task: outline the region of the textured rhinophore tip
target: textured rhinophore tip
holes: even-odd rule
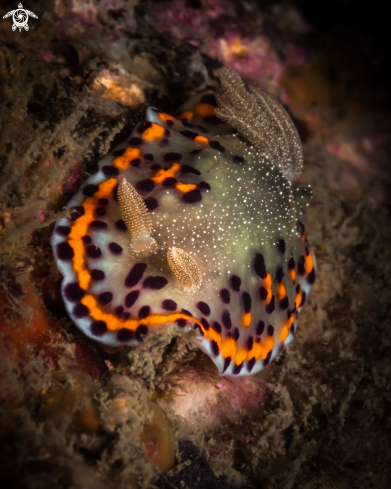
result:
[[[118,200],[122,218],[131,234],[131,244],[133,251],[141,256],[147,256],[154,252],[156,248],[156,242],[150,235],[152,231],[152,223],[150,215],[144,201],[132,185],[124,178],[118,188]]]
[[[217,97],[220,108],[215,110],[217,116],[234,127],[254,145],[260,151],[271,158],[273,162],[282,172],[287,179],[291,181],[297,178],[301,173],[303,166],[303,155],[301,141],[293,122],[289,115],[280,103],[261,90],[254,88],[247,90],[240,77],[235,71],[228,67],[224,67],[219,70],[219,77],[224,92],[223,96]]]
[[[200,287],[202,279],[200,270],[196,262],[192,256],[180,248],[172,247],[167,254],[169,265],[173,273],[184,288],[185,291],[192,292],[196,291]]]

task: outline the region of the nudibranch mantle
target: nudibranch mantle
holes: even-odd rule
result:
[[[155,329],[174,322],[180,328],[197,330],[196,344],[211,357],[222,375],[247,375],[259,372],[292,340],[297,328],[297,315],[304,303],[316,276],[315,258],[305,237],[303,225],[298,221],[291,183],[273,161],[241,140],[229,126],[215,116],[217,103],[213,93],[209,92],[194,97],[184,105],[179,117],[172,117],[154,108],[148,108],[145,122],[138,123],[129,138],[99,162],[99,170],[84,183],[68,205],[69,216],[56,222],[51,241],[57,265],[63,276],[61,291],[68,314],[81,331],[94,340],[110,346],[136,345]],[[144,239],[154,245],[143,247]]]

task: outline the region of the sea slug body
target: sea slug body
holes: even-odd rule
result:
[[[51,241],[57,265],[63,276],[61,291],[68,314],[81,331],[89,337],[106,345],[135,345],[158,328],[174,322],[183,329],[197,329],[196,344],[211,357],[222,375],[247,375],[257,373],[270,363],[293,338],[297,328],[297,315],[304,304],[316,276],[316,261],[306,239],[303,224],[298,220],[291,182],[301,171],[302,157],[300,141],[292,122],[282,106],[265,94],[255,91],[248,92],[235,72],[225,67],[219,74],[226,95],[217,100],[212,92],[198,95],[186,103],[175,118],[152,107],[147,110],[146,121],[137,124],[129,138],[99,162],[98,171],[84,183],[68,205],[69,215],[56,223]],[[241,133],[241,138],[236,135],[232,125]]]

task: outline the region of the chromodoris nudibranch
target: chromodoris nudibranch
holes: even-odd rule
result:
[[[209,92],[192,98],[175,118],[152,107],[147,110],[146,121],[137,124],[129,138],[99,162],[99,171],[88,179],[68,204],[69,215],[56,223],[51,241],[57,265],[63,276],[61,290],[68,314],[81,331],[94,340],[110,346],[135,345],[158,328],[174,322],[179,328],[196,330],[195,342],[213,360],[222,375],[247,375],[259,372],[292,340],[297,328],[297,316],[304,303],[316,276],[315,258],[305,237],[304,226],[298,220],[290,181],[300,169],[302,155],[300,141],[289,116],[279,104],[260,92],[248,92],[235,72],[225,68],[219,73],[227,96],[219,98],[219,111],[214,94]],[[241,136],[220,119],[227,120],[241,131]]]

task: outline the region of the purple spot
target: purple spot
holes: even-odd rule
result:
[[[123,343],[131,341],[133,338],[133,331],[130,329],[125,328],[121,328],[117,333],[117,339],[118,341]]]
[[[147,265],[143,263],[136,263],[132,268],[127,276],[125,280],[125,286],[128,287],[133,287],[139,283],[139,282],[142,278],[147,268]]]
[[[100,293],[98,297],[98,301],[100,305],[105,306],[111,302],[113,298],[113,294],[111,292],[107,291],[107,292]]]
[[[185,315],[186,315],[190,317],[192,317],[192,314],[188,311],[185,309],[181,309],[181,312]]]
[[[181,168],[181,172],[184,173],[191,173],[197,175],[201,175],[201,172],[195,168],[189,165],[182,165]]]
[[[268,296],[268,292],[265,287],[261,286],[259,289],[259,296],[261,300],[266,300]]]
[[[247,339],[245,344],[248,351],[251,351],[253,347],[253,342],[254,344],[253,337],[251,336],[249,336],[248,339]]]
[[[86,253],[89,257],[93,259],[97,259],[101,257],[102,255],[100,248],[92,244],[91,244],[86,247]]]
[[[130,166],[137,168],[139,167],[141,163],[141,159],[139,158],[135,158],[131,161]]]
[[[155,186],[154,180],[150,179],[139,180],[135,185],[135,187],[138,191],[143,192],[148,192],[152,191]]]
[[[297,294],[300,292],[301,288],[300,284],[297,284],[296,289],[295,289]]]
[[[193,139],[198,136],[198,134],[192,131],[188,130],[183,130],[185,131],[181,131],[180,134],[187,138],[195,140]]]
[[[177,308],[177,304],[175,301],[168,299],[167,299],[162,302],[162,308],[169,311],[175,311]]]
[[[90,228],[98,230],[102,230],[107,228],[107,223],[104,222],[99,220],[95,220],[90,223]]]
[[[217,150],[224,153],[225,149],[218,141],[210,141],[209,144],[209,146],[213,149]]]
[[[225,288],[220,290],[220,297],[223,303],[228,304],[230,303],[230,293],[227,288],[226,290]]]
[[[169,187],[174,185],[177,181],[177,179],[173,177],[167,177],[162,183],[163,186],[165,187]]]
[[[241,364],[237,365],[234,366],[233,370],[233,374],[236,375],[240,374],[241,371],[243,366],[243,361]]]
[[[211,188],[211,187],[207,182],[203,181],[202,181],[198,184],[198,188],[201,189],[210,190]]]
[[[88,307],[81,303],[79,303],[74,307],[73,311],[73,315],[77,318],[81,318],[85,317],[89,315],[89,311]]]
[[[209,326],[210,327],[208,322],[205,318],[201,318],[201,320],[200,321],[203,326],[205,330],[209,330]]]
[[[107,325],[105,321],[100,320],[98,321],[94,321],[91,325],[90,330],[91,328],[91,333],[96,336],[101,336],[107,332]]]
[[[240,290],[241,285],[241,281],[240,277],[236,276],[237,275],[232,275],[229,280],[232,288],[234,291],[239,292]]]
[[[301,256],[298,263],[298,274],[302,276],[306,274],[305,267],[305,257],[303,256]]]
[[[315,281],[316,277],[316,274],[314,266],[312,270],[310,273],[307,278],[308,283],[311,285],[313,285]]]
[[[136,332],[136,338],[139,342],[143,341],[143,337],[147,335],[148,333],[148,328],[146,325],[142,324],[141,324],[137,327]]]
[[[191,151],[191,153],[189,154],[196,155],[202,152],[202,149],[198,149]]]
[[[128,144],[131,146],[137,146],[141,145],[143,141],[142,140],[141,138],[133,137],[132,137],[128,140]]]
[[[178,326],[182,328],[183,327],[185,327],[188,322],[186,319],[180,318],[175,321]]]
[[[190,128],[194,128],[194,125],[185,118],[185,119],[182,120],[182,124],[186,127]]]
[[[164,155],[163,158],[166,163],[171,163],[180,162],[182,158],[182,155],[178,153],[173,152],[169,152]]]
[[[146,305],[141,307],[138,313],[138,317],[141,319],[143,319],[149,316],[150,312],[150,306]]]
[[[249,313],[251,310],[252,303],[250,294],[247,292],[243,292],[242,294],[242,298],[245,311],[245,313]]]
[[[209,104],[213,106],[217,107],[217,101],[215,95],[212,93],[207,93],[202,96],[200,100],[200,103],[204,103]]]
[[[252,357],[247,363],[247,369],[250,374],[252,370],[256,362],[256,361],[255,357]]]
[[[230,330],[232,326],[231,318],[230,313],[226,310],[225,310],[222,315],[222,320],[224,327],[228,330]]]
[[[100,206],[96,208],[95,211],[96,214],[101,217],[106,215],[106,211],[105,207],[101,206]]]
[[[92,238],[90,236],[86,235],[82,237],[82,239],[83,243],[87,245],[88,244],[92,243]]]
[[[151,170],[157,171],[158,170],[162,168],[160,164],[156,163],[155,163],[151,166]]]
[[[198,324],[195,324],[193,328],[194,330],[198,330],[198,334],[201,334],[199,335],[204,336],[204,333],[201,328]]]
[[[275,300],[274,295],[273,295],[269,304],[266,308],[266,312],[269,314],[271,314],[275,309]]]
[[[173,126],[174,122],[172,120],[168,119],[166,122],[167,125],[169,126]]]
[[[118,230],[122,231],[126,231],[127,229],[125,222],[121,219],[117,221],[116,221],[115,225]]]
[[[165,277],[155,276],[149,276],[144,280],[143,284],[143,288],[149,288],[155,290],[159,290],[166,286],[168,282],[166,278]]]
[[[144,155],[144,159],[151,161],[154,161],[154,155],[149,153]]]
[[[114,150],[112,154],[113,154],[114,157],[118,157],[123,156],[124,152],[125,154],[126,148],[124,148],[122,149]]]
[[[150,197],[146,199],[145,198],[144,202],[148,210],[154,210],[158,207],[158,203],[157,199],[153,197]]]
[[[210,312],[210,308],[208,304],[202,301],[199,301],[196,305],[197,309],[205,316],[209,316],[211,311]]]
[[[253,266],[255,271],[259,277],[263,279],[266,278],[267,274],[263,255],[258,253],[259,254],[256,254],[253,262]]]
[[[279,305],[282,310],[286,310],[289,306],[289,301],[288,297],[284,297],[280,302]]]
[[[103,206],[108,205],[109,202],[107,198],[100,198],[98,202],[100,206]]]
[[[233,336],[235,340],[235,341],[239,341],[238,340],[240,336],[240,333],[238,328],[235,328],[234,332],[233,330]]]
[[[244,158],[238,155],[235,155],[233,159],[234,163],[239,164],[244,164],[246,162]]]
[[[74,253],[73,249],[69,244],[68,242],[62,242],[57,245],[57,255],[59,259],[66,261],[70,261],[74,257]]]
[[[221,333],[222,331],[221,324],[216,321],[215,321],[211,324],[213,331],[214,329],[217,333]]]
[[[219,348],[217,342],[214,340],[211,341],[211,346],[213,354],[216,356],[220,355],[219,354]]]
[[[260,320],[257,325],[256,332],[257,335],[262,335],[264,331],[265,327],[265,325],[264,321]]]
[[[70,217],[72,221],[75,221],[80,217],[84,215],[85,211],[83,206],[74,206],[69,209],[70,211]]]
[[[265,367],[269,364],[272,352],[272,349],[267,355],[264,361],[263,362],[264,367]]]
[[[279,239],[277,242],[277,248],[280,252],[281,254],[285,254],[286,246],[285,240],[283,239]]]
[[[136,128],[135,128],[138,133],[141,134],[153,125],[152,124],[150,121],[144,121],[137,124]]]
[[[224,373],[227,369],[229,366],[231,362],[231,357],[227,357],[226,359],[225,357],[224,363],[224,367],[222,373]]]
[[[88,197],[92,197],[98,190],[100,188],[96,185],[92,184],[88,184],[82,188],[82,191],[84,195]]]
[[[115,310],[115,312],[118,317],[121,316],[121,315],[124,311],[124,307],[122,306],[117,306]]]
[[[118,255],[122,253],[123,249],[118,243],[112,242],[111,241],[108,246],[110,250],[113,254]]]
[[[278,268],[276,272],[276,279],[277,283],[281,283],[283,278],[284,274],[283,268]]]
[[[106,176],[110,177],[114,177],[119,175],[119,169],[112,165],[105,165],[102,167],[102,171]]]
[[[307,295],[306,292],[302,291],[302,299],[299,307],[301,307],[305,304]]]
[[[64,236],[68,236],[71,230],[71,228],[67,226],[57,226],[56,228],[56,232],[61,235]]]
[[[91,271],[91,279],[94,281],[100,281],[105,279],[105,275],[104,271],[98,269],[94,269],[92,270]]]
[[[194,189],[184,194],[183,195],[183,201],[186,203],[194,203],[202,201],[202,197],[201,193],[199,189]]]

